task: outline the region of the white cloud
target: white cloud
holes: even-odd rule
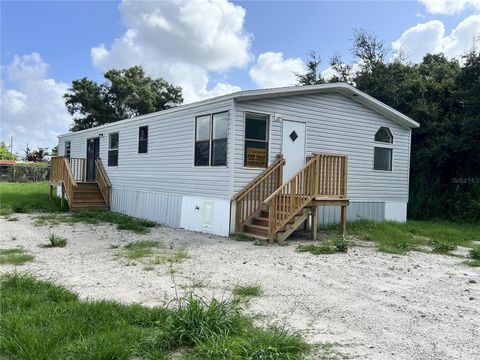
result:
[[[266,88],[294,85],[297,83],[295,74],[305,72],[305,65],[302,59],[298,58],[293,58],[283,59],[283,53],[279,52],[266,52],[259,55],[256,62],[249,72],[250,77],[255,84],[260,87]]]
[[[434,20],[424,23],[418,24],[406,30],[399,39],[393,42],[392,46],[397,55],[402,51],[410,61],[420,62],[426,53],[434,53],[443,52],[448,57],[458,57],[468,50],[472,46],[474,38],[480,34],[480,14],[476,14],[468,17],[459,23],[457,27],[447,36],[444,24],[439,20]]]
[[[430,13],[437,14],[454,14],[460,12],[466,8],[470,7],[480,9],[480,0],[419,0],[426,8]]]
[[[163,77],[167,80],[183,87],[184,99],[189,102],[220,94],[220,92],[238,88],[228,84],[218,84],[209,90],[209,71],[222,72],[230,69],[243,67],[251,61],[250,47],[251,37],[244,30],[245,9],[226,0],[192,1],[187,0],[167,1],[141,1],[125,0],[118,6],[128,30],[109,47],[102,44],[91,49],[91,56],[94,66],[102,70],[138,65],[142,65],[148,75]]]
[[[37,52],[32,54],[20,56],[16,55],[11,64],[6,67],[6,73],[12,88],[6,88],[3,80],[0,85],[1,91],[0,111],[1,115],[1,140],[8,142],[13,135],[14,141],[14,150],[23,156],[27,142],[30,148],[43,147],[51,148],[58,143],[56,136],[67,131],[72,120],[68,113],[64,104],[63,95],[67,89],[67,84],[61,83],[47,77],[48,66]]]

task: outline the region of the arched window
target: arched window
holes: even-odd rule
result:
[[[379,142],[388,143],[393,143],[393,136],[389,128],[385,127],[380,127],[380,129],[376,132],[375,137],[375,141]]]

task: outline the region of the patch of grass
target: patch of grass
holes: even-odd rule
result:
[[[48,182],[19,183],[14,183],[0,182],[0,189],[1,198],[0,207],[0,215],[9,215],[13,213],[51,212],[60,212],[69,210],[67,205],[63,210],[61,207],[60,199],[56,197],[50,201],[49,196],[49,187]]]
[[[147,271],[151,271],[155,270],[155,267],[151,265],[148,265],[144,266],[143,270]]]
[[[22,265],[26,263],[34,260],[34,256],[29,254],[22,248],[13,248],[9,249],[0,249],[0,264]]]
[[[237,305],[231,302],[213,300],[208,302],[192,297],[182,300],[174,308],[149,308],[138,305],[125,305],[108,301],[82,301],[74,294],[61,287],[47,282],[39,281],[29,275],[15,273],[3,275],[0,279],[0,288],[2,295],[0,299],[0,354],[6,358],[43,360],[51,359],[170,359],[181,354],[190,359],[302,359],[309,352],[309,347],[299,335],[280,328],[259,328],[253,325],[252,320],[242,315]]]
[[[153,248],[157,247],[161,245],[161,241],[147,240],[142,240],[140,241],[133,242],[124,246],[125,251],[122,253],[125,257],[131,260],[135,260],[149,256],[153,254]]]
[[[334,246],[328,243],[323,243],[319,245],[312,244],[304,245],[298,245],[296,249],[297,252],[310,252],[310,253],[315,255],[326,254],[333,254],[337,251],[336,250]]]
[[[233,290],[233,295],[238,298],[244,298],[257,297],[262,295],[263,293],[261,286],[257,285],[237,285]]]
[[[296,249],[297,252],[309,252],[315,255],[328,254],[333,254],[337,252],[344,253],[348,252],[348,242],[344,236],[339,235],[335,234],[335,235],[332,234],[324,239],[318,244],[314,244],[298,245]]]
[[[449,254],[449,253],[457,248],[457,246],[453,244],[440,241],[434,241],[436,240],[429,242],[432,247],[432,252],[436,253],[445,254]]]
[[[11,222],[15,221],[19,221],[19,218],[17,217],[11,216],[7,218],[7,221],[13,221]]]
[[[252,238],[251,238],[247,236],[242,233],[237,233],[232,236],[236,241],[252,241]]]
[[[46,245],[48,247],[65,247],[67,244],[67,239],[63,237],[61,237],[57,235],[51,234],[49,237],[50,244]]]
[[[473,260],[469,261],[466,261],[465,264],[471,267],[480,267],[480,260]]]
[[[117,225],[117,229],[122,230],[130,230],[136,233],[143,234],[149,233],[151,229],[157,225],[155,222],[131,217],[126,215],[104,210],[83,209],[70,215],[61,215],[55,214],[41,215],[36,218],[35,225],[58,225],[62,223],[74,223],[81,222],[91,224],[108,223]]]
[[[478,240],[480,232],[480,225],[459,224],[448,222],[426,221],[408,221],[404,223],[394,222],[375,222],[362,220],[350,223],[346,226],[349,234],[354,235],[363,240],[375,242],[379,251],[397,254],[405,254],[422,246],[428,245],[434,242],[442,245],[443,249],[447,246],[463,246],[472,247],[472,240]]]
[[[469,253],[469,257],[476,260],[480,260],[480,246],[476,246],[470,250]]]

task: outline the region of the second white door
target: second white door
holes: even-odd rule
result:
[[[305,162],[305,147],[306,127],[305,123],[283,120],[282,143],[282,153],[286,161],[284,169],[284,182],[288,179],[304,166]]]

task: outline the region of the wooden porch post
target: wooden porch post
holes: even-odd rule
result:
[[[311,217],[312,215],[311,226],[312,236],[313,240],[317,241],[317,228],[318,224],[317,211],[318,210],[317,206],[313,206],[311,209]]]
[[[50,189],[49,194],[49,200],[51,201],[53,197],[52,195],[53,191],[53,187],[50,183],[49,188],[50,188],[49,191]]]
[[[61,207],[63,210],[64,205],[65,191],[64,187],[62,184],[62,190],[61,203]]]
[[[341,206],[341,231],[342,235],[345,235],[346,233],[346,206]]]

